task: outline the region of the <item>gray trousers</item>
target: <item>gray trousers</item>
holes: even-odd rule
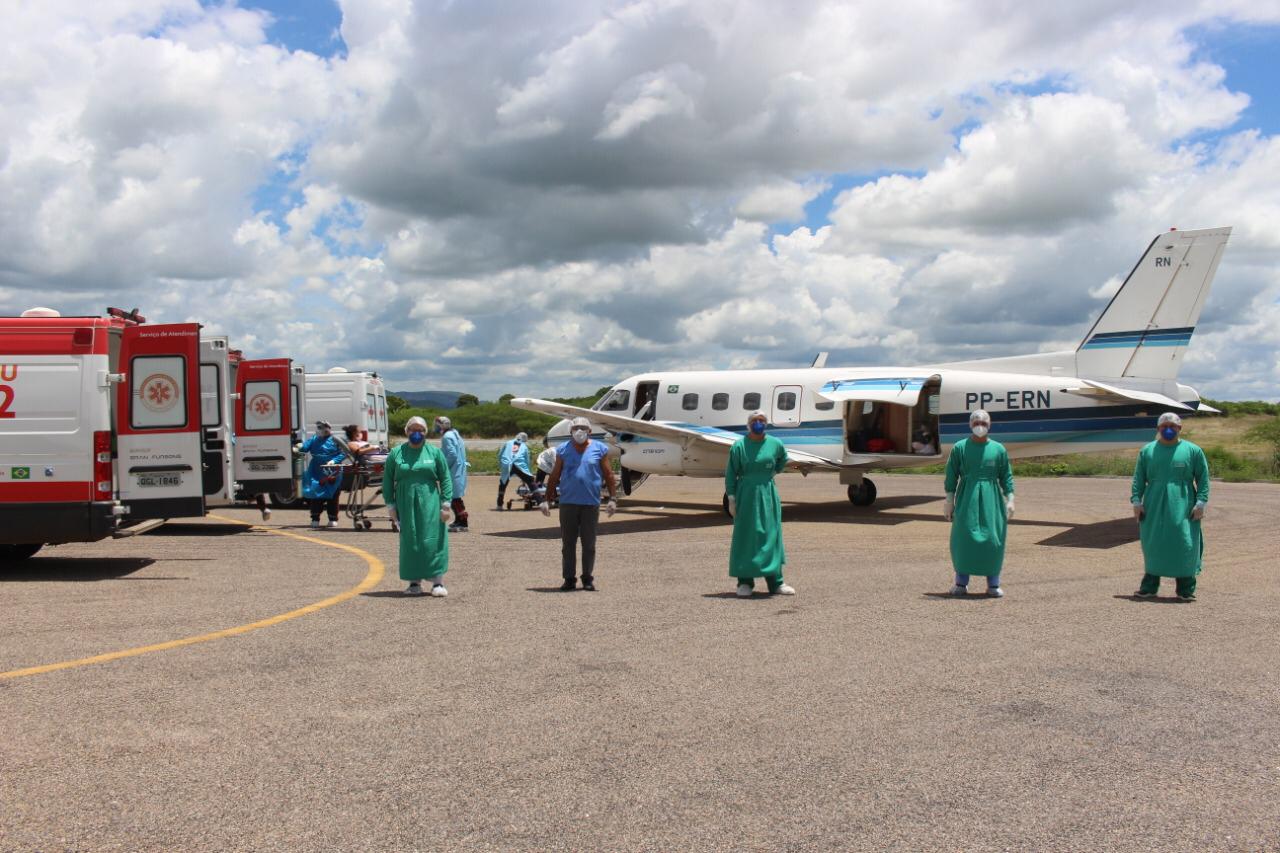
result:
[[[562,539],[562,575],[565,580],[576,580],[576,558],[577,542],[581,537],[582,547],[582,580],[586,582],[592,580],[595,559],[596,541],[599,516],[599,505],[562,504],[558,507]]]

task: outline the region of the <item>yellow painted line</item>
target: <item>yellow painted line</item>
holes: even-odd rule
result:
[[[344,592],[298,609],[250,623],[205,634],[72,660],[14,670],[0,673],[0,681],[36,675],[101,663],[232,637],[269,627],[339,604],[375,587],[381,582],[386,569],[381,560],[364,550],[347,545],[277,529],[260,527],[235,519],[209,514],[209,518],[243,525],[270,533],[345,551],[362,558],[369,566],[367,574],[359,584]]]

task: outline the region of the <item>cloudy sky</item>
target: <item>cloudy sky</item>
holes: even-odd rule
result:
[[[926,2],[758,2],[754,0],[339,0],[2,0],[6,21],[0,79],[0,312],[44,304],[75,314],[136,305],[153,321],[197,320],[255,357],[289,355],[317,370],[336,364],[383,372],[393,388],[470,390],[482,395],[582,393],[641,370],[802,365],[829,349],[832,364],[903,364],[1073,347],[1152,237],[1165,228],[1236,227],[1180,377],[1211,397],[1280,399],[1280,1]]]

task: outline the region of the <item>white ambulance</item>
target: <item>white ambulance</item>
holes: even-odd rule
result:
[[[97,541],[145,520],[205,515],[204,486],[202,475],[199,324],[145,325],[139,314],[110,308],[106,317],[63,317],[51,309],[33,309],[18,317],[0,317],[0,561],[28,558],[46,544]]]
[[[352,372],[343,367],[334,367],[323,373],[306,373],[305,404],[307,414],[304,426],[308,435],[314,432],[314,421],[326,420],[339,435],[347,425],[356,424],[361,430],[361,439],[377,445],[389,446],[386,395],[384,383],[376,373]]]

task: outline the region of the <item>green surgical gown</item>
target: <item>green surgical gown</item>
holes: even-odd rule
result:
[[[1164,577],[1190,577],[1200,574],[1203,549],[1201,522],[1189,518],[1196,502],[1208,502],[1210,486],[1207,460],[1202,449],[1188,441],[1181,440],[1171,445],[1153,441],[1140,449],[1132,482],[1132,501],[1143,505],[1145,512],[1139,527],[1146,573]]]
[[[446,526],[440,516],[442,506],[447,506],[453,498],[452,479],[443,454],[433,446],[424,442],[418,449],[407,443],[395,447],[387,457],[383,483],[383,492],[388,508],[395,507],[399,516],[399,572],[402,580],[421,580],[442,575],[448,570],[448,542]]]
[[[725,478],[726,494],[734,497],[736,502],[730,557],[729,576],[742,579],[761,577],[780,577],[785,560],[782,534],[780,498],[774,482],[775,474],[785,469],[788,459],[784,445],[777,438],[767,435],[760,442],[744,436],[731,447]]]
[[[982,442],[965,438],[952,447],[946,468],[945,489],[948,494],[956,494],[950,541],[951,558],[955,571],[960,574],[987,576],[998,576],[1001,572],[1004,556],[1007,528],[1004,495],[1012,496],[1014,492],[1013,476],[1007,453],[1003,445],[992,439]]]

